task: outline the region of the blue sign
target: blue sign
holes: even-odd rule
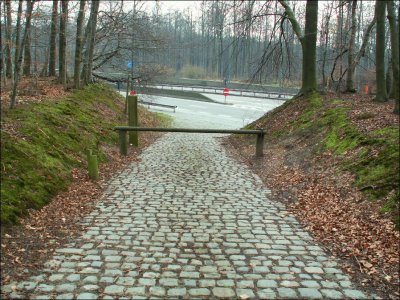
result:
[[[129,68],[127,69],[132,69],[133,67],[133,61],[128,61],[127,67]]]

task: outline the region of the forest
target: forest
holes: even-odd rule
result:
[[[48,76],[57,76],[59,82],[68,87],[77,88],[92,82],[97,72],[131,74],[144,84],[162,77],[195,78],[245,82],[251,84],[265,84],[300,87],[305,84],[312,90],[376,94],[375,100],[384,102],[391,98],[398,100],[399,72],[398,36],[399,28],[399,3],[395,1],[378,1],[342,0],[314,2],[284,1],[196,1],[197,10],[165,10],[163,2],[131,1],[67,1],[9,0],[1,3],[2,18],[1,73],[2,87],[9,83],[14,87],[10,102],[11,108],[16,106],[16,89],[21,76],[33,78]],[[398,114],[398,104],[394,110]]]
[[[399,26],[400,4],[398,0],[374,1],[361,0],[291,1],[287,0],[171,1],[125,0],[0,0],[1,24],[1,162],[1,298],[85,299],[135,297],[275,299],[399,299],[399,181]],[[133,132],[148,129],[215,128],[258,132],[263,139],[247,134],[222,136],[140,131],[137,144],[126,144],[126,133],[115,130],[133,120],[142,128],[128,128]],[[264,155],[254,156],[260,145]],[[129,113],[131,106],[136,103],[136,113]]]

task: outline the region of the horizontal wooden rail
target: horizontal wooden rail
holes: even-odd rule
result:
[[[119,137],[120,153],[123,155],[127,155],[127,131],[139,131],[162,132],[170,132],[193,133],[210,133],[233,134],[257,134],[256,147],[256,156],[259,157],[263,156],[263,148],[265,131],[263,129],[253,130],[240,130],[218,129],[203,129],[181,128],[160,128],[156,127],[152,128],[144,127],[118,126],[113,129],[119,131]]]

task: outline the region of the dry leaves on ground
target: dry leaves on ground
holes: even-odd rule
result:
[[[229,138],[226,143],[229,151],[236,157],[244,162],[263,179],[264,183],[272,190],[273,199],[285,203],[289,209],[324,247],[328,251],[341,260],[343,268],[358,284],[386,298],[398,299],[399,295],[399,233],[389,218],[380,212],[380,204],[369,201],[353,184],[354,176],[337,168],[337,158],[329,153],[308,156],[316,140],[307,136],[291,136],[267,145],[263,159],[254,159],[254,149],[245,139]],[[393,103],[382,104],[374,103],[369,96],[353,95],[345,98],[350,109],[349,115],[353,124],[362,132],[368,132],[387,126],[398,126],[400,118],[392,113]],[[302,103],[296,103],[288,109],[283,110],[268,120],[267,129],[269,133],[282,127],[281,120],[288,120],[302,111]],[[368,122],[357,116],[361,114],[369,116]],[[326,98],[334,98],[330,93]]]
[[[122,170],[131,162],[136,161],[138,156],[143,149],[155,141],[162,134],[158,133],[147,133],[139,135],[139,147],[129,147],[128,156],[120,156],[117,145],[100,145],[107,158],[107,162],[99,166],[100,179],[95,182],[89,179],[85,165],[81,168],[72,170],[71,174],[73,179],[67,191],[59,193],[51,202],[39,210],[31,210],[28,216],[21,220],[21,224],[9,227],[1,227],[1,281],[3,285],[13,281],[17,281],[39,273],[44,263],[54,252],[58,248],[83,232],[84,228],[79,224],[79,220],[86,215],[93,209],[100,198],[106,186],[108,180]],[[141,122],[147,126],[158,127],[159,121],[151,114],[141,109]],[[64,97],[66,92],[60,92],[59,86],[50,84],[43,87],[48,95]],[[14,136],[19,136],[18,124],[8,124],[2,124],[2,130],[6,130]],[[99,105],[98,109],[104,118],[115,119],[115,113]],[[120,109],[124,109],[122,101],[117,103]],[[29,97],[29,101],[37,101],[33,98]],[[39,101],[49,101],[46,97]]]

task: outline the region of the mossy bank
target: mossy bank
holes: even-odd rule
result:
[[[305,97],[292,99],[260,119],[247,126],[247,128],[267,128],[267,143],[285,143],[285,141],[295,140],[300,144],[306,145],[314,155],[329,153],[334,157],[340,170],[349,171],[353,174],[355,179],[354,183],[358,190],[362,191],[371,201],[379,201],[382,213],[390,212],[398,228],[400,224],[397,213],[399,208],[399,126],[394,122],[384,124],[380,121],[373,121],[374,116],[379,120],[379,112],[361,112],[358,106],[354,108],[354,100],[335,97],[321,96],[316,93]],[[285,122],[281,122],[281,114],[287,117]],[[378,109],[380,104],[372,104]],[[370,126],[375,122],[377,126]],[[295,149],[296,145],[289,146]]]
[[[118,138],[117,133],[113,131],[113,126],[125,124],[126,118],[123,112],[124,100],[121,96],[106,85],[94,84],[73,92],[61,100],[47,101],[36,103],[25,104],[7,112],[2,118],[1,165],[2,170],[1,185],[1,220],[2,224],[14,223],[30,209],[39,209],[47,203],[59,192],[66,189],[72,180],[71,169],[79,167],[84,168],[86,164],[86,156],[88,149],[98,155],[100,166],[107,158],[100,145],[117,145]],[[150,114],[141,108],[142,113]]]

